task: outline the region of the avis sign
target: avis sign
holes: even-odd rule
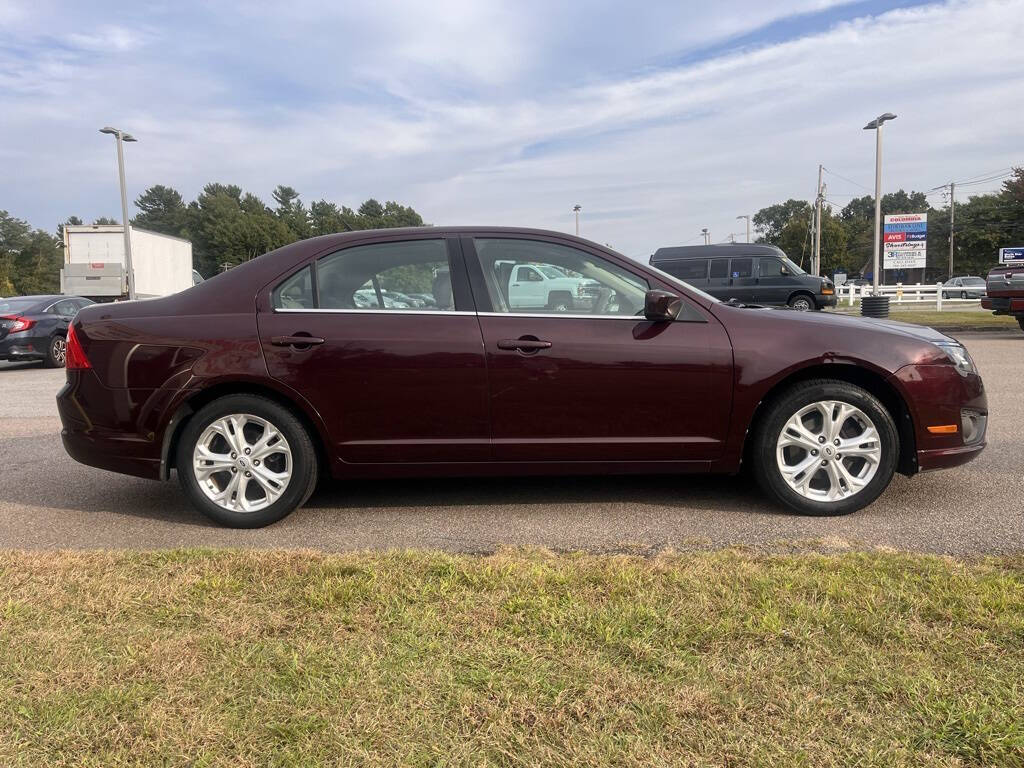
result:
[[[906,269],[921,268],[926,267],[927,214],[896,214],[883,216],[883,269]]]

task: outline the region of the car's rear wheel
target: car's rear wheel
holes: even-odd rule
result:
[[[51,338],[44,361],[44,366],[52,368],[64,367],[66,363],[66,337],[58,335]]]
[[[809,311],[814,308],[814,304],[812,298],[805,294],[799,294],[789,299],[788,306],[799,311]]]
[[[1017,321],[1022,331],[1024,331],[1024,316],[1017,316]]]
[[[942,298],[944,299],[948,299],[949,297],[949,296],[948,292],[944,291],[942,293]]]
[[[899,448],[898,432],[890,414],[878,399],[864,389],[842,381],[814,380],[796,385],[771,403],[755,434],[754,455],[754,472],[762,489],[780,503],[802,514],[824,516],[848,514],[872,503],[889,485],[896,467]]]
[[[185,426],[177,447],[176,464],[179,480],[189,499],[201,512],[219,523],[236,528],[254,528],[268,525],[281,519],[303,504],[315,488],[317,477],[317,457],[310,435],[296,416],[286,408],[267,398],[253,395],[230,395],[218,399],[201,408]]]

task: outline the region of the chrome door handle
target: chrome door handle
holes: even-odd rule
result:
[[[552,343],[548,341],[533,339],[506,339],[497,341],[498,348],[504,350],[516,350],[526,352],[534,352],[543,349],[547,349],[552,347]]]
[[[308,348],[309,346],[323,344],[326,339],[307,335],[298,334],[290,336],[275,336],[271,338],[271,344],[277,346],[290,346],[304,348]]]

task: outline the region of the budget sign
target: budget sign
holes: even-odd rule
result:
[[[882,246],[884,252],[882,269],[902,269],[923,268],[926,264],[927,214],[896,214],[885,216],[883,222]]]

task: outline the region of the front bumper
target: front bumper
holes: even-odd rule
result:
[[[835,294],[829,295],[820,294],[815,297],[816,308],[821,309],[828,307],[833,307],[837,305],[837,300]]]
[[[906,365],[895,373],[895,377],[906,396],[914,426],[915,449],[914,460],[918,471],[955,467],[971,461],[985,448],[988,411],[987,400],[982,379],[975,373],[965,376],[957,372],[954,366],[944,364]],[[971,442],[965,443],[964,414],[976,414],[984,418],[974,423],[981,426],[971,436]],[[933,432],[928,429],[957,424],[956,432]]]

